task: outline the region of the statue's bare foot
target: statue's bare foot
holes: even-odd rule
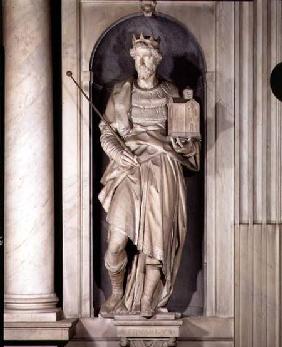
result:
[[[141,300],[141,310],[140,315],[144,317],[148,318],[152,317],[154,312],[151,305],[151,300],[148,298],[144,296],[143,297]]]
[[[113,293],[106,301],[101,307],[101,313],[112,313],[119,304],[121,301],[123,296],[122,292],[121,294]]]

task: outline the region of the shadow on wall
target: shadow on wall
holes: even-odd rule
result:
[[[138,14],[124,19],[113,25],[100,39],[93,51],[90,66],[93,78],[90,84],[90,88],[92,100],[101,112],[103,112],[112,88],[115,83],[135,75],[135,71],[133,61],[129,54],[133,34],[153,35],[160,38],[163,59],[158,70],[159,79],[170,80],[178,87],[180,92],[188,86],[194,90],[194,98],[200,103],[201,113],[201,133],[205,135],[205,61],[200,47],[194,37],[185,27],[169,17],[159,14],[151,18],[142,16]],[[202,251],[203,245],[204,223],[204,149],[201,153],[201,171],[197,174],[184,170],[187,185],[188,223],[187,236],[180,267],[173,294],[169,302],[168,308],[173,311],[178,311],[189,314],[202,314],[203,301]],[[110,293],[110,284],[104,264],[104,254],[106,249],[107,235],[107,225],[104,212],[97,198],[101,189],[100,180],[108,161],[101,148],[99,140],[100,134],[98,127],[99,119],[92,113],[92,123],[90,128],[92,141],[92,169],[93,213],[92,217],[93,229],[94,283],[94,310],[97,315],[101,304]],[[205,139],[203,138],[202,148],[205,149]]]

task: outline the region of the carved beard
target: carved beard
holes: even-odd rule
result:
[[[140,66],[137,72],[138,72],[138,77],[141,79],[147,80],[145,79],[147,79],[155,73],[155,69],[151,68],[149,68],[146,66]]]

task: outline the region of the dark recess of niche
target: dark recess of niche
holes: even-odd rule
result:
[[[53,142],[54,146],[54,213],[55,253],[55,292],[59,299],[58,307],[62,307],[63,299],[63,255],[62,228],[63,230],[62,215],[62,106],[61,77],[62,73],[61,68],[61,0],[50,0],[51,22],[52,61],[53,79],[53,128],[54,138]]]
[[[158,13],[155,17],[147,17],[137,14],[121,20],[113,25],[101,38],[93,49],[90,67],[92,78],[90,85],[90,93],[92,100],[101,112],[103,112],[114,83],[135,75],[134,65],[129,53],[133,34],[143,33],[145,35],[152,35],[161,39],[161,49],[164,57],[158,71],[160,79],[170,80],[181,90],[189,85],[194,91],[194,98],[200,103],[201,111],[201,133],[205,134],[204,114],[205,98],[205,63],[202,51],[192,34],[182,25],[170,17]],[[184,172],[188,188],[188,200],[189,236],[186,241],[180,267],[173,294],[169,302],[168,308],[175,311],[186,312],[192,297],[197,289],[197,277],[202,270],[202,255],[204,224],[204,149],[201,153],[201,172],[196,174],[186,171]],[[91,127],[92,151],[91,155],[92,169],[93,214],[92,218],[93,224],[94,286],[93,300],[95,314],[98,313],[101,303],[110,293],[110,286],[103,259],[106,248],[107,228],[104,212],[97,198],[98,194],[101,189],[100,179],[108,162],[107,158],[101,149],[99,141],[100,133],[98,127],[99,119],[90,109],[92,122]],[[203,298],[200,298],[197,308],[198,312],[202,312]],[[205,146],[203,138],[202,149]],[[199,285],[204,286],[201,280]]]
[[[3,339],[3,330],[4,296],[4,240],[4,49],[3,45],[2,8],[2,1],[0,0],[0,345],[2,345]]]

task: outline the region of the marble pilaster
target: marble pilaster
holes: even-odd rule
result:
[[[43,0],[6,0],[4,4],[4,36],[5,58],[5,191],[4,203],[5,211],[5,321],[53,321],[58,319],[59,310],[55,307],[58,300],[54,292],[54,210],[53,187],[53,149],[52,108],[52,80],[50,34],[50,14],[49,1]]]

